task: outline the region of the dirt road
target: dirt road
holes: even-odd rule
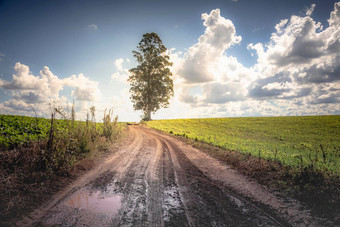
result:
[[[152,130],[136,126],[129,126],[129,138],[120,149],[102,164],[79,179],[44,205],[16,224],[23,226],[39,225],[48,226],[181,226],[296,226],[307,226],[316,225],[307,211],[302,211],[294,200],[285,201],[272,194],[265,188],[241,175],[236,171],[198,150],[171,137]]]

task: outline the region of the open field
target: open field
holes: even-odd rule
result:
[[[45,138],[47,134],[50,127],[50,120],[42,118],[27,117],[23,116],[4,115],[0,115],[0,145],[7,148],[11,148],[15,146],[24,144],[32,140],[37,140]]]
[[[108,113],[104,114],[103,123],[75,121],[71,119],[58,120],[1,115],[2,141],[11,141],[1,145],[0,156],[0,182],[4,182],[0,188],[0,203],[5,205],[0,209],[0,220],[7,224],[23,218],[23,222],[45,225],[68,225],[72,223],[107,222],[114,225],[152,223],[162,226],[184,223],[200,226],[207,226],[211,223],[235,223],[240,220],[254,222],[265,225],[280,226],[288,224],[305,223],[334,226],[339,220],[338,213],[339,143],[336,139],[339,134],[339,116],[307,117],[240,118],[150,121],[146,124],[170,133],[182,136],[184,141],[202,145],[202,150],[194,148],[173,137],[142,126],[132,125],[125,127]],[[115,213],[105,214],[109,219],[103,219],[95,213],[91,216],[92,208],[78,213],[79,207],[69,204],[80,195],[86,202],[88,198],[99,202],[113,201],[117,207]],[[244,161],[239,164],[248,167],[243,169],[219,161],[205,153],[207,148],[224,154],[234,153]],[[322,171],[321,175],[294,176],[294,170],[304,166]],[[263,182],[280,188],[278,197],[262,187]],[[67,189],[66,184],[72,180],[66,177],[78,176],[88,170],[88,174],[78,180]],[[29,220],[22,217],[32,211],[39,216],[29,215]],[[52,187],[57,199],[48,200],[52,195]],[[125,137],[117,141],[123,130]],[[251,180],[243,175],[254,177],[257,181]],[[242,150],[253,146],[254,151]],[[293,170],[293,175],[289,175],[286,169]],[[270,162],[252,156],[276,161]],[[311,216],[305,209],[312,210]],[[316,213],[318,218],[312,218]]]
[[[263,117],[229,118],[193,119],[163,120],[159,120],[151,121],[147,123],[150,127],[170,133],[210,144],[227,150],[231,150],[270,160],[274,160],[288,166],[302,168],[308,167],[314,170],[319,170],[327,174],[336,175],[340,175],[340,116],[309,116],[305,117]]]
[[[0,115],[0,147],[7,149],[11,149],[17,146],[26,144],[26,143],[34,141],[43,140],[48,137],[51,126],[51,119],[22,116],[10,115]],[[85,121],[73,121],[73,123],[71,119],[55,119],[53,125],[55,129],[60,134],[69,131],[73,128],[86,127],[86,124],[91,124],[91,126],[97,133],[102,134],[104,129],[103,123],[95,123],[91,122],[86,123]]]

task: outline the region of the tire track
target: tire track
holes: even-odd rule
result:
[[[277,209],[270,211],[271,207],[266,203],[246,194],[238,193],[236,189],[251,184],[235,173],[230,173],[228,168],[217,161],[197,150],[173,138],[142,127],[130,126],[130,141],[118,151],[100,165],[83,176],[57,195],[42,207],[18,224],[22,226],[126,226],[289,226],[288,222],[284,220]],[[101,211],[69,205],[72,198],[81,198],[84,193],[90,196],[98,196],[96,202],[115,201],[115,204],[110,204],[107,208],[110,212]],[[300,225],[295,219],[287,219],[293,225]],[[86,196],[86,203],[91,205],[91,201]],[[236,181],[242,182],[241,187]],[[259,186],[254,188],[262,190]]]
[[[173,138],[173,137],[148,129],[143,129],[165,141],[171,149],[177,159],[182,166],[186,166],[185,162],[186,162],[196,167],[196,171],[190,171],[195,173],[200,172],[204,177],[202,181],[207,181],[207,184],[213,184],[221,190],[238,206],[243,209],[250,209],[254,214],[259,213],[260,218],[262,216],[275,226],[320,226],[318,219],[312,217],[308,210],[304,210],[298,202],[289,198],[284,200],[271,193],[265,188],[254,181],[247,178],[228,166],[222,163],[193,147]],[[261,225],[260,222],[255,225]]]

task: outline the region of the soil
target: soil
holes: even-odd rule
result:
[[[19,226],[320,226],[321,220],[311,216],[309,211],[304,209],[297,201],[274,194],[265,187],[246,177],[230,167],[199,150],[177,139],[140,126],[130,125],[128,129],[128,137],[116,152],[53,197],[46,203],[15,224]]]

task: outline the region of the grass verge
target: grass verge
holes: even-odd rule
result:
[[[162,120],[158,120],[147,122],[147,125],[160,130],[210,144],[228,150],[236,151],[253,156],[277,162],[296,168],[312,168],[327,174],[340,175],[340,140],[338,139],[340,134],[340,114],[333,116],[308,116],[286,117],[257,117],[223,118],[189,119]]]
[[[242,173],[256,180],[261,184],[265,185],[272,190],[277,192],[285,197],[290,197],[300,200],[305,207],[311,210],[312,214],[330,221],[340,226],[340,177],[332,174],[328,175],[321,171],[314,168],[303,167],[299,168],[292,167],[273,160],[267,160],[259,157],[255,157],[249,154],[225,149],[181,135],[176,135],[156,129],[157,131],[174,137],[188,144],[233,167]]]
[[[28,213],[48,199],[55,193],[60,190],[79,176],[96,165],[102,158],[118,149],[118,144],[123,137],[125,125],[118,123],[118,117],[113,118],[111,110],[104,113],[103,122],[99,124],[94,121],[95,117],[95,108],[92,106],[86,122],[75,121],[75,113],[73,107],[71,117],[67,117],[62,108],[53,108],[51,111],[51,118],[49,122],[49,128],[44,137],[37,140],[26,140],[25,143],[11,143],[10,149],[6,144],[0,148],[0,226],[5,226],[14,225],[14,221],[18,219],[23,215]],[[57,115],[61,116],[61,120],[56,119]]]

